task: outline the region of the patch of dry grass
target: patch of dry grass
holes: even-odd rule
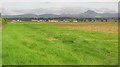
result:
[[[47,39],[50,41],[58,40],[57,39],[52,37]]]
[[[118,23],[112,22],[92,22],[94,23],[90,22],[90,23],[85,22],[82,22],[78,23],[49,23],[49,24],[62,27],[70,29],[76,29],[81,30],[94,31],[100,32],[113,33],[118,33]]]

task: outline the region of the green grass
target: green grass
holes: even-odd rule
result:
[[[2,18],[0,18],[0,23],[2,20]]]
[[[2,64],[2,33],[0,29],[0,67]]]
[[[100,65],[100,64],[104,65],[108,64],[110,65],[115,64],[113,65],[118,64],[118,60],[117,62],[118,56],[118,43],[117,38],[118,40],[118,35],[116,34],[104,33],[88,31],[76,30],[72,30],[59,27],[46,24],[5,24],[3,28],[3,53],[2,57],[3,57],[2,63],[5,65],[27,65],[27,64],[32,65],[36,65],[45,64],[49,65],[64,64],[62,65],[71,64],[87,65],[86,64],[92,65],[92,64],[96,65]],[[57,40],[47,40],[50,38],[54,38]]]
[[[0,67],[2,64],[2,31],[0,27]]]
[[[0,67],[2,64],[2,18],[0,18]]]

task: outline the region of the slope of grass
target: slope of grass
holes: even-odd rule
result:
[[[93,64],[97,65],[102,64],[108,64],[110,65],[119,63],[117,61],[118,47],[118,43],[117,38],[118,38],[117,34],[112,34],[95,32],[76,30],[70,30],[62,28],[56,26],[52,26],[47,24],[6,24],[3,28],[3,56],[2,54],[3,60],[3,64],[8,65],[6,64],[18,65],[16,64],[23,65],[27,65],[27,64],[31,65],[50,64],[54,65],[57,64],[65,64],[63,65],[70,64],[78,64],[83,65],[87,64],[91,65]],[[52,40],[49,40],[50,39]]]

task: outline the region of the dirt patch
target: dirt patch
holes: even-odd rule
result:
[[[50,41],[59,40],[57,39],[52,37],[47,39],[49,40]]]

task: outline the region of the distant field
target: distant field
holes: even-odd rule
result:
[[[51,23],[54,25],[59,26],[70,29],[76,29],[81,30],[94,31],[100,32],[111,33],[118,33],[118,23],[116,22],[91,22],[93,23],[85,22],[82,22],[78,23]]]
[[[8,64],[17,65],[15,64],[24,65],[22,64],[27,65],[27,64],[31,65],[36,64],[34,65],[46,64],[50,65],[49,64],[55,65],[58,64],[65,64],[63,65],[70,64],[75,64],[86,65],[86,64],[90,65],[94,64],[95,65],[101,65],[99,64],[108,65],[112,65],[118,64],[118,44],[117,23],[101,23],[97,22],[99,23],[30,23],[32,24],[25,23],[27,24],[23,23],[19,24],[20,23],[12,23],[4,25],[3,30],[3,56],[2,54],[3,59],[2,63],[6,65]]]
[[[110,33],[116,33],[117,35],[118,31],[118,22],[80,22],[76,23],[70,22],[64,23],[60,22],[62,23],[58,23],[54,22],[56,23],[50,22],[49,23],[43,22],[31,22],[33,23],[30,22],[26,22],[26,24],[29,23],[28,24],[32,23],[30,24],[48,24],[62,27],[70,29],[75,29],[80,30],[93,31],[101,32]],[[21,23],[21,24],[25,24],[23,23],[25,22]]]

